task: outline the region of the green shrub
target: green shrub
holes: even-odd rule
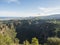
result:
[[[30,44],[28,40],[26,40],[22,43],[24,43],[24,45],[29,45]]]
[[[47,39],[48,43],[48,44],[53,45],[59,45],[60,43],[60,38],[54,37],[55,38],[52,37]]]
[[[32,45],[39,45],[38,39],[35,37],[33,38],[32,39]]]

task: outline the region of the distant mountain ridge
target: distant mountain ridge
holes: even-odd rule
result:
[[[55,15],[45,16],[40,17],[43,19],[60,19],[60,14],[53,14]]]
[[[56,14],[48,16],[44,16],[34,17],[0,17],[0,20],[24,20],[35,19],[35,18],[40,19],[60,19],[60,14]]]

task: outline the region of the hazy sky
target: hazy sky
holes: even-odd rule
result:
[[[11,16],[15,17],[13,16],[20,17],[33,16],[44,16],[54,14],[60,14],[60,0],[0,0],[0,16]]]

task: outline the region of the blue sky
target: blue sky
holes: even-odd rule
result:
[[[5,16],[9,17],[7,16],[11,17],[9,16],[14,17],[23,17],[36,16],[45,16],[55,14],[60,14],[60,0],[0,0],[0,16]]]

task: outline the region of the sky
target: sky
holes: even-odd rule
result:
[[[60,14],[60,0],[0,0],[0,17],[23,17],[36,16],[46,16],[56,14]]]

